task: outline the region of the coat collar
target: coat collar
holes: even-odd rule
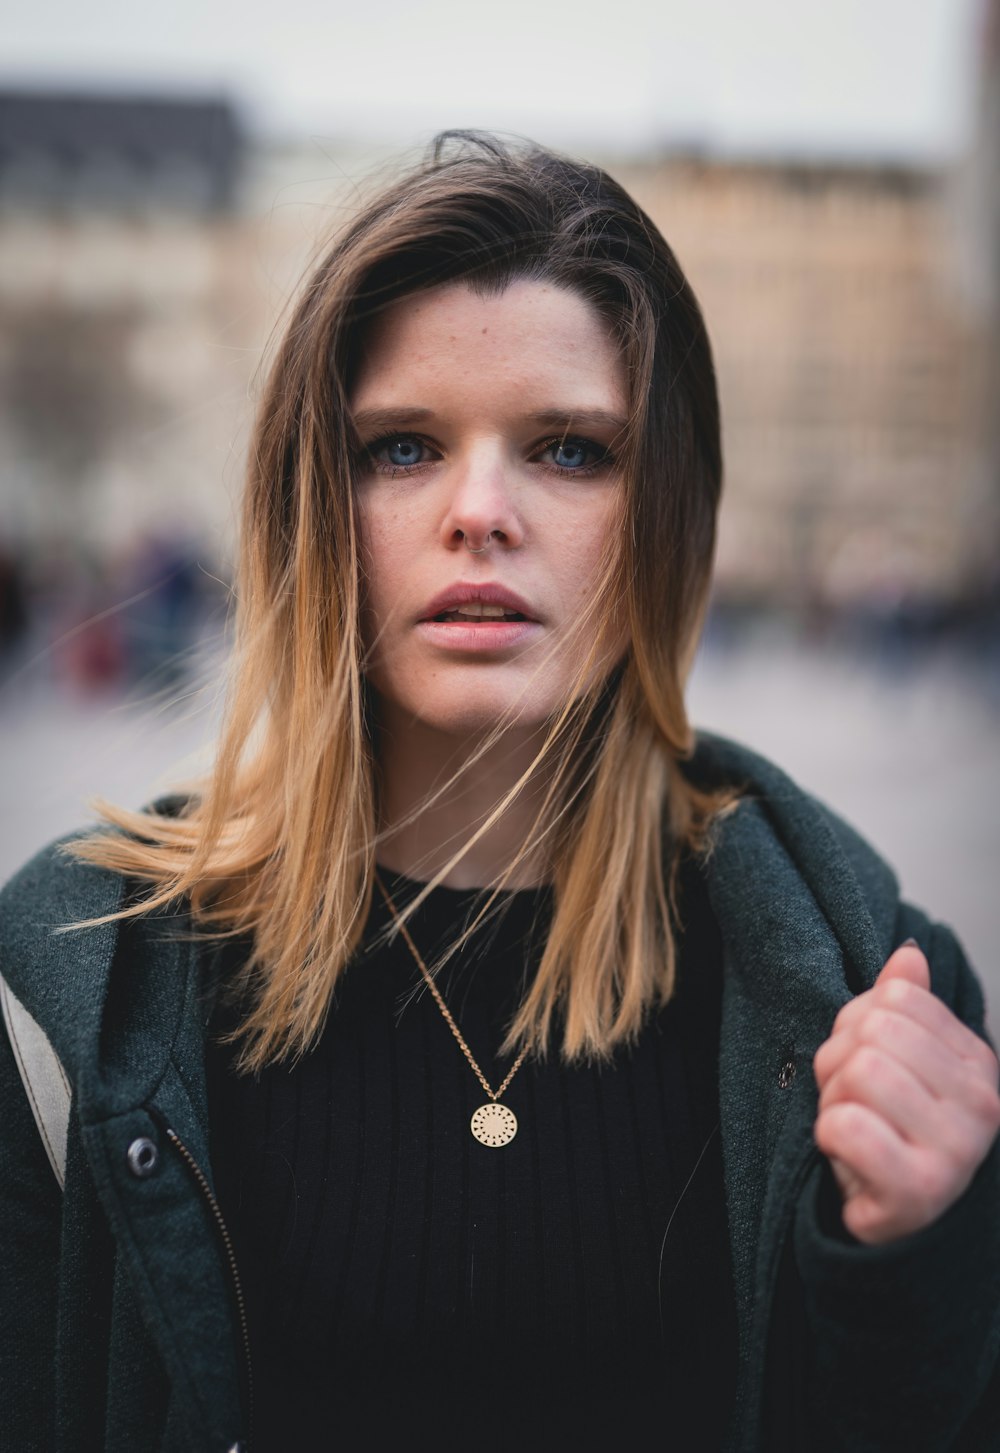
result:
[[[764,876],[759,872],[747,878],[757,900],[762,891],[775,902],[788,887],[789,871],[806,886],[839,945],[844,957],[844,973],[853,992],[871,985],[889,951],[899,900],[898,882],[892,870],[855,830],[767,759],[738,743],[705,731],[697,735],[693,754],[682,770],[698,785],[709,787],[739,784],[743,799],[735,812],[719,821],[714,832],[714,855],[722,858],[718,877],[736,875],[730,891],[717,894],[720,912],[746,909],[747,897],[739,891],[739,879],[750,870],[749,855],[763,853],[773,862]],[[778,877],[768,891],[772,871]]]
[[[743,800],[716,825],[707,871],[710,896],[726,948],[733,991],[748,1010],[767,1019],[773,1035],[796,1042],[806,1024],[825,1022],[831,1008],[873,982],[890,950],[899,889],[891,870],[852,829],[761,755],[716,734],[700,733],[684,772],[701,787],[740,784]],[[75,861],[64,852],[68,838],[38,854],[0,893],[0,933],[8,954],[3,970],[16,995],[47,1033],[74,1084],[84,1119],[99,1118],[145,1098],[172,1062],[180,1062],[182,1079],[194,1078],[205,1016],[198,1007],[196,962],[186,917],[166,914],[65,932],[64,925],[116,913],[124,903],[125,883],[119,875]],[[797,1024],[783,1023],[781,1004],[796,1003]],[[194,1093],[195,1114],[204,1114],[203,1095]]]

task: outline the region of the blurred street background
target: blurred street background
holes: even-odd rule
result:
[[[811,0],[621,0],[613,17],[593,0],[473,9],[442,0],[283,5],[177,3],[154,17],[109,0],[85,10],[54,0],[5,19],[0,85],[0,881],[49,837],[84,822],[94,794],[137,805],[203,762],[215,719],[244,451],[269,341],[305,266],[366,193],[446,125],[511,130],[603,163],[644,203],[678,254],[705,309],[721,379],[727,473],[713,610],[690,690],[693,720],[762,749],[854,823],[894,863],[906,894],[957,929],[987,984],[995,1029],[1000,1030],[1000,931],[994,925],[1000,859],[1000,0],[845,0],[837,7]]]

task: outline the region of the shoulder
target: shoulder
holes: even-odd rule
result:
[[[40,943],[48,941],[55,931],[72,923],[116,912],[122,901],[125,879],[119,874],[84,862],[72,855],[72,845],[85,840],[89,833],[85,830],[67,834],[42,848],[0,889],[0,941],[7,962],[25,951],[35,951]]]
[[[854,826],[761,754],[722,736],[700,731],[685,771],[698,785],[739,787],[739,807],[718,823],[713,838],[712,858],[719,864],[741,913],[756,913],[761,905],[751,886],[767,883],[786,908],[797,901],[796,894],[805,891],[816,902],[843,949],[848,982],[854,990],[870,987],[890,952],[908,937],[913,936],[930,959],[933,990],[981,1033],[983,1018],[982,990],[953,931],[901,897],[897,876],[891,865]]]
[[[765,819],[775,852],[787,853],[799,871],[810,881],[846,867],[873,911],[882,917],[895,914],[899,900],[899,884],[893,868],[869,841],[841,815],[802,786],[767,757],[729,738],[700,730],[686,771],[696,783],[714,786],[728,785],[739,788],[744,821],[752,815]],[[741,834],[740,812],[736,812],[731,825],[720,823],[721,831]]]
[[[33,964],[42,962],[55,952],[65,954],[79,944],[82,950],[106,954],[113,941],[113,935],[68,934],[64,931],[71,925],[117,914],[125,905],[130,883],[122,873],[81,860],[72,850],[97,833],[117,833],[118,829],[103,823],[65,834],[40,850],[0,889],[0,971],[11,983]],[[164,797],[142,810],[174,816],[184,803],[183,797]]]
[[[71,925],[116,914],[123,905],[127,884],[122,875],[75,859],[69,850],[72,843],[86,837],[86,832],[70,833],[40,850],[0,889],[0,973],[19,1001],[50,1034],[60,1024],[70,1024],[91,998],[90,987],[104,983],[117,939],[117,924],[105,924],[100,928],[67,931]]]

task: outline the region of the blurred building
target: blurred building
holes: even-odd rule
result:
[[[0,537],[14,549],[81,548],[109,557],[145,532],[205,534],[223,554],[228,545],[252,410],[252,382],[273,327],[302,269],[324,236],[349,217],[371,159],[332,144],[296,151],[250,147],[225,103],[0,95]],[[727,489],[719,556],[719,589],[725,597],[825,610],[858,603],[892,612],[902,602],[973,604],[995,579],[1000,509],[988,462],[984,373],[988,330],[948,283],[950,194],[938,176],[900,169],[749,164],[677,156],[610,166],[660,223],[703,301],[719,364],[726,431]]]
[[[105,552],[121,548],[135,530],[165,526],[218,527],[224,515],[223,481],[238,403],[245,395],[249,361],[240,348],[226,346],[245,311],[248,287],[233,276],[242,228],[232,208],[243,148],[234,114],[223,102],[16,94],[0,98],[0,530],[7,542],[41,546],[55,539]]]
[[[956,295],[976,332],[986,332],[986,356],[983,372],[983,417],[981,434],[985,439],[984,467],[996,497],[1000,500],[1000,0],[980,0],[979,71],[974,102],[974,126],[971,145],[954,179],[952,205],[955,224],[953,273]],[[1000,611],[1000,549],[994,551],[994,580],[998,607]]]
[[[232,204],[241,151],[239,131],[231,107],[223,100],[0,92],[0,207],[41,205],[59,211],[109,209],[135,214],[149,208],[208,212],[228,210]]]
[[[904,599],[933,604],[974,596],[984,587],[1000,543],[1000,504],[985,466],[983,429],[985,329],[983,318],[959,307],[949,275],[949,194],[940,176],[896,168],[727,164],[675,161],[623,175],[673,244],[702,301],[716,349],[723,405],[727,482],[718,567],[720,589],[736,597],[833,608],[857,603],[891,611]]]

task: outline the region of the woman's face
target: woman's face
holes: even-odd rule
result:
[[[383,714],[399,724],[414,718],[456,736],[477,733],[503,719],[525,726],[540,725],[567,701],[598,632],[599,617],[592,607],[613,520],[618,487],[614,452],[627,420],[625,365],[597,311],[574,291],[541,282],[516,281],[498,295],[482,297],[460,283],[407,297],[385,310],[368,334],[350,407],[366,454],[360,470],[359,505],[366,571],[365,626],[369,679],[381,700]],[[621,630],[605,646],[589,680],[605,676],[626,648]]]

